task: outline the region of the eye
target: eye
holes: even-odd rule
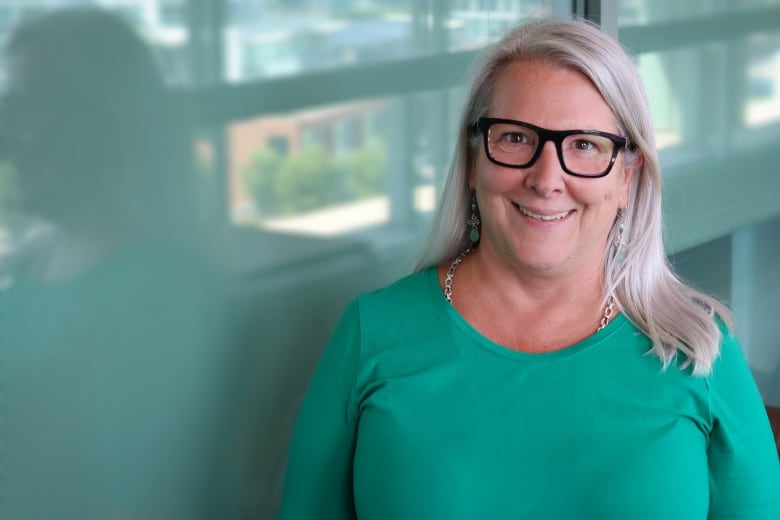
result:
[[[576,139],[572,144],[574,149],[581,151],[592,151],[598,147],[591,141],[584,139]]]
[[[504,140],[511,144],[518,144],[528,142],[527,136],[519,133],[508,133],[503,136]]]
[[[605,139],[599,136],[584,136],[580,135],[568,140],[568,148],[574,151],[584,154],[599,154],[610,153],[610,147],[611,141]]]

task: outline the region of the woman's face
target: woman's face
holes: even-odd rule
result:
[[[547,141],[534,165],[524,169],[508,168],[490,162],[481,143],[469,181],[476,193],[482,222],[480,249],[512,267],[547,276],[584,274],[600,268],[608,234],[620,208],[626,208],[629,182],[635,167],[624,163],[624,152],[620,152],[609,174],[600,178],[583,178],[567,174],[562,168],[553,142]],[[615,117],[595,86],[583,74],[541,61],[521,61],[508,65],[498,77],[493,98],[485,116],[518,120],[551,130],[588,129],[620,134]]]

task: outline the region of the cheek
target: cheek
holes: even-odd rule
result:
[[[509,192],[518,188],[522,181],[523,175],[521,170],[515,170],[499,167],[481,159],[476,161],[476,166],[472,169],[472,173],[470,177],[470,183],[472,189],[477,188],[484,193],[494,193],[499,194]]]
[[[588,179],[569,176],[565,179],[567,192],[572,199],[587,207],[601,207],[611,201],[615,196],[615,189],[607,183],[598,181],[604,181],[607,179]]]
[[[621,195],[621,189],[616,185],[598,185],[575,182],[575,184],[570,184],[569,191],[573,199],[580,203],[585,209],[599,215],[616,213],[617,209],[620,205]]]

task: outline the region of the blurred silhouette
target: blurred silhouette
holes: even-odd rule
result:
[[[28,216],[47,220],[81,244],[106,252],[142,242],[192,243],[196,213],[193,178],[189,163],[192,145],[183,116],[158,73],[151,52],[123,22],[109,14],[93,9],[56,12],[20,27],[11,37],[6,50],[7,76],[0,117],[0,141],[16,170],[17,209]],[[79,270],[77,266],[47,265],[35,277],[56,278],[68,275],[61,270]]]
[[[17,27],[5,46],[5,82],[0,101],[0,165],[5,172],[0,303],[0,460],[0,519],[167,519],[229,518],[235,515],[223,486],[226,431],[219,418],[228,416],[232,345],[226,319],[225,286],[216,260],[210,253],[217,238],[198,201],[197,178],[190,163],[193,156],[192,136],[186,115],[162,81],[150,49],[118,18],[97,9],[58,10]]]
[[[58,10],[17,27],[5,45],[0,98],[0,495],[0,519],[141,519],[145,520],[274,518],[279,503],[287,448],[297,410],[313,368],[344,303],[378,280],[372,247],[357,239],[318,239],[232,228],[227,234],[205,205],[201,179],[193,167],[193,127],[182,95],[167,88],[156,67],[153,53],[132,30],[112,14],[94,9]]]

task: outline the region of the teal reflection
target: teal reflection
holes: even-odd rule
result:
[[[163,83],[150,50],[127,26],[109,13],[84,9],[46,14],[15,29],[5,48],[5,83],[0,102],[0,147],[4,174],[0,342],[2,393],[2,476],[0,518],[103,518],[186,519],[227,517],[220,493],[225,464],[226,419],[229,413],[232,342],[229,333],[225,289],[217,262],[211,253],[216,235],[198,203],[198,187],[192,165],[192,132],[185,113]]]

